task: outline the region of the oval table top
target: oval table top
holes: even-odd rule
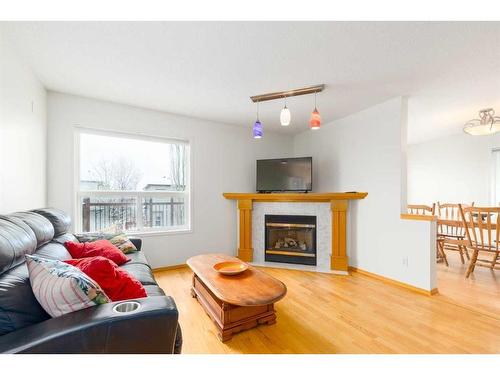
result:
[[[239,259],[225,254],[201,254],[193,257],[187,260],[187,264],[192,270],[211,291],[215,296],[224,302],[235,305],[242,306],[258,306],[271,304],[278,301],[284,297],[287,290],[284,283],[260,270],[250,265],[247,270],[237,275],[228,276],[220,274],[212,267],[217,263],[224,261],[232,261],[243,262]]]

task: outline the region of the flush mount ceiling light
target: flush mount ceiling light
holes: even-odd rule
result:
[[[287,107],[286,96],[285,98],[285,103],[284,107],[281,111],[280,114],[280,122],[282,126],[286,126],[290,125],[291,119],[291,115],[290,111]]]
[[[488,108],[479,111],[479,119],[474,119],[469,121],[464,125],[463,129],[465,133],[472,135],[491,135],[496,133],[500,131],[500,117],[495,116],[495,112],[492,108]]]
[[[315,94],[315,109],[311,117],[309,124],[311,129],[319,129],[321,122],[321,118],[319,112],[316,107],[316,94],[323,91],[326,85],[323,84],[314,86],[291,90],[252,96],[250,98],[253,102],[258,104],[263,101],[267,101],[281,99],[285,98],[285,104],[280,113],[280,122],[282,126],[289,126],[291,121],[291,114],[286,102],[288,97],[290,97],[311,94]],[[253,131],[254,138],[262,138],[263,129],[258,117],[258,109],[257,112],[257,120],[254,124]]]

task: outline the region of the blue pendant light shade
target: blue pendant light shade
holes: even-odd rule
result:
[[[263,127],[259,119],[259,102],[257,102],[257,117],[255,122],[253,126],[253,135],[254,139],[259,139],[263,137]]]
[[[261,122],[257,119],[254,124],[253,127],[253,136],[255,139],[259,139],[262,138],[263,134],[263,128]]]

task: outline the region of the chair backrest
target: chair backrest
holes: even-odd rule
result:
[[[459,209],[465,230],[467,239],[470,246],[479,250],[495,251],[499,252],[500,222],[500,207],[464,207],[459,204]]]
[[[459,207],[461,204],[462,208],[471,207],[475,206],[473,201],[470,206],[466,204],[448,203],[443,203],[437,202],[438,228],[438,235],[450,236],[454,236],[465,237],[465,229],[462,224],[462,219]]]
[[[419,215],[434,215],[435,211],[435,203],[433,203],[432,206],[422,205],[407,205],[407,210],[408,214]]]

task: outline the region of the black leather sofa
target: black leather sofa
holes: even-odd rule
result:
[[[135,300],[141,305],[137,310],[125,313],[117,312],[114,308],[120,301],[92,307],[55,318],[51,318],[42,308],[32,293],[24,254],[34,254],[53,259],[64,260],[72,258],[63,245],[67,240],[76,241],[75,237],[68,232],[71,223],[68,215],[57,209],[46,208],[0,216],[0,353],[181,353],[182,337],[178,321],[178,312],[173,299],[165,294],[157,284],[144,254],[140,251],[126,255],[132,260],[121,267],[141,281],[149,297]],[[140,239],[132,239],[139,251],[142,243]]]

